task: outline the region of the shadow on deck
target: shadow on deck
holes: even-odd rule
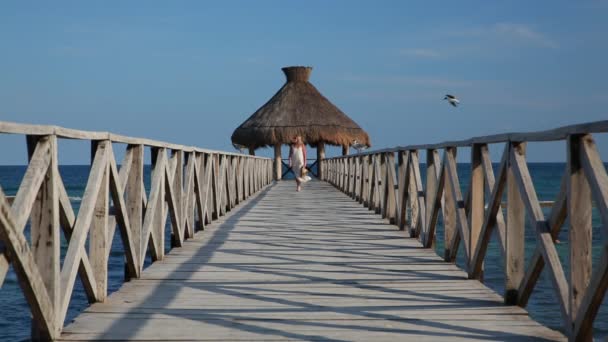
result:
[[[562,340],[564,336],[533,321],[521,307],[503,305],[503,298],[476,280],[467,280],[466,273],[438,257],[432,249],[422,249],[420,243],[324,182],[313,181],[297,194],[293,182],[280,182],[268,187],[186,242],[182,248],[173,249],[163,260],[148,267],[139,279],[126,283],[105,302],[92,305],[63,330],[63,340],[289,340],[360,341],[433,340]]]

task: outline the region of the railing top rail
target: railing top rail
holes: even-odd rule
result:
[[[475,137],[465,140],[449,141],[433,144],[411,145],[368,151],[346,156],[340,156],[335,158],[370,155],[370,154],[387,153],[411,150],[416,150],[439,149],[450,147],[469,147],[476,144],[489,144],[511,142],[529,142],[556,141],[566,139],[569,135],[580,134],[608,132],[608,119],[602,121],[598,121],[560,127],[553,129],[541,131],[527,132],[515,132]]]
[[[0,134],[48,135],[55,135],[60,138],[83,140],[109,140],[114,143],[119,143],[140,145],[144,145],[152,147],[166,148],[176,150],[181,150],[187,152],[195,152],[211,154],[220,154],[238,156],[244,156],[259,159],[269,159],[269,158],[238,153],[214,150],[165,142],[144,138],[131,137],[108,132],[90,131],[71,129],[53,125],[38,125],[9,122],[0,121]]]

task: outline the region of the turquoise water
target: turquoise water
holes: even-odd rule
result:
[[[30,312],[19,287],[14,273],[11,269],[0,292],[0,341],[28,340],[30,327]],[[545,270],[534,291],[527,307],[533,318],[550,327],[561,330],[561,318],[552,287]],[[530,163],[529,167],[540,200],[553,200],[557,195],[560,180],[565,167],[564,163]],[[60,166],[60,172],[75,211],[78,210],[81,197],[88,178],[89,166]],[[496,239],[492,238],[485,261],[484,279],[486,284],[499,293],[503,293],[503,261]],[[114,238],[109,261],[108,287],[110,293],[116,291],[124,281],[124,254],[118,232]],[[25,170],[25,166],[0,166],[0,185],[7,195],[15,195]],[[81,283],[77,280],[66,323],[72,319],[88,305]],[[595,321],[594,336],[608,336],[608,300],[605,300]],[[593,221],[593,231],[594,261],[599,258],[600,242],[607,240],[608,236],[602,236],[598,213],[594,210]],[[563,228],[559,238],[562,242],[557,247],[563,265],[568,271],[568,233],[566,224]],[[528,226],[526,230],[526,257],[529,258],[534,250],[536,241],[533,230]],[[467,185],[470,177],[470,166],[466,164],[458,164],[458,172],[463,188]],[[443,227],[440,219],[437,234],[437,250],[443,255]],[[149,188],[150,170],[147,166],[144,172],[145,184]],[[464,258],[460,252],[457,261],[462,267]],[[165,244],[169,249],[170,234],[166,234],[167,240]],[[62,256],[68,244],[63,240]],[[421,172],[424,179],[425,171],[423,165]],[[546,216],[550,208],[545,208]],[[26,229],[26,237],[30,230]]]

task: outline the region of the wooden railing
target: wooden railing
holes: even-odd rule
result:
[[[165,248],[165,222],[170,218],[172,247],[179,247],[197,231],[267,185],[272,182],[272,159],[202,149],[144,139],[126,137],[104,132],[86,132],[51,126],[37,126],[0,122],[0,132],[26,135],[29,163],[17,194],[9,200],[0,186],[0,287],[4,281],[9,265],[13,266],[33,317],[32,338],[45,340],[59,338],[64,323],[77,277],[81,278],[89,302],[103,302],[107,296],[108,260],[113,236],[118,225],[126,260],[125,271],[128,278],[140,278],[147,253],[154,261],[163,259]],[[77,139],[91,141],[91,169],[79,210],[74,213],[58,168],[58,139]],[[147,196],[144,184],[144,148],[150,148],[152,169],[150,192]],[[113,153],[113,143],[126,144],[126,152],[119,168]],[[69,244],[61,265],[61,231]],[[31,244],[23,233],[29,220]],[[88,236],[88,253],[85,244]]]
[[[436,144],[400,147],[323,160],[321,165],[324,179],[389,220],[419,239],[424,247],[432,248],[436,237],[444,240],[444,260],[454,263],[459,247],[463,246],[466,270],[471,279],[482,279],[484,260],[493,230],[496,234],[505,262],[505,303],[525,307],[542,271],[546,265],[561,313],[564,329],[572,340],[591,340],[592,326],[608,286],[608,241],[602,241],[599,260],[592,268],[592,206],[594,202],[601,220],[604,236],[608,236],[608,176],[591,133],[608,132],[608,120],[538,132],[504,134]],[[543,214],[526,161],[526,144],[532,142],[566,140],[567,164],[558,194],[547,217]],[[462,195],[456,161],[456,152],[459,147],[471,148],[471,178],[467,194]],[[569,219],[569,262],[572,266],[567,275],[556,251],[555,241],[566,219]],[[524,250],[524,231],[526,216],[535,231],[536,249],[525,267]],[[489,144],[505,144],[496,178],[490,161]],[[426,185],[422,183],[419,154],[426,149]],[[439,213],[444,221],[444,237],[435,236]],[[507,202],[502,202],[505,190]],[[506,203],[506,218],[502,208]]]

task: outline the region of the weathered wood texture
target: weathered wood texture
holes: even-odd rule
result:
[[[29,164],[16,195],[10,203],[0,188],[0,288],[10,265],[14,268],[33,317],[32,338],[38,341],[59,338],[70,303],[76,280],[80,278],[89,302],[105,302],[107,295],[108,259],[116,227],[120,234],[125,254],[125,274],[127,280],[140,278],[146,255],[151,255],[153,261],[164,259],[165,231],[172,235],[172,247],[180,247],[200,229],[209,210],[207,196],[209,187],[219,190],[215,194],[216,211],[222,215],[237,205],[236,188],[243,189],[246,175],[256,178],[257,184],[242,196],[243,200],[267,186],[272,180],[270,159],[181,148],[177,145],[148,144],[147,140],[131,139],[108,140],[112,135],[92,135],[88,132],[68,131],[70,139],[91,139],[91,169],[77,216],[75,214],[58,170],[57,139],[65,135],[58,135],[56,128],[0,123],[0,133],[8,127],[19,133],[20,129],[26,131]],[[152,181],[150,195],[146,196],[143,184],[144,150],[148,146],[152,151]],[[112,143],[129,141],[119,170],[114,156]],[[221,168],[212,170],[217,176],[210,179],[211,169],[208,164],[203,169],[202,160],[222,159]],[[61,232],[68,243],[63,261],[60,265]],[[24,234],[27,221],[31,222],[31,244]],[[237,176],[237,165],[246,165]],[[50,135],[38,135],[49,130]],[[170,224],[165,226],[168,217]]]
[[[516,306],[505,306],[501,297],[479,282],[467,279],[467,274],[453,264],[445,263],[432,250],[426,249],[415,239],[407,238],[407,232],[397,230],[378,215],[360,207],[357,202],[335,190],[325,182],[310,181],[302,192],[295,192],[291,184],[284,182],[275,183],[185,242],[182,248],[174,249],[161,261],[144,270],[141,277],[125,284],[104,303],[94,303],[64,329],[61,340],[191,340],[242,341],[269,340],[328,341],[495,340],[508,341],[537,340],[566,340],[561,333],[549,329],[530,319],[525,310]]]
[[[435,233],[440,213],[444,226],[444,260],[453,263],[461,245],[466,259],[465,265],[469,278],[483,280],[483,264],[491,237],[495,235],[504,258],[505,289],[504,302],[525,307],[543,269],[547,270],[559,306],[564,330],[571,340],[588,341],[592,338],[593,324],[608,288],[608,242],[605,238],[596,246],[592,244],[592,206],[596,207],[605,231],[608,226],[608,177],[591,133],[608,132],[608,120],[588,124],[568,126],[544,132],[514,133],[469,139],[458,142],[400,147],[329,159],[321,162],[326,174],[323,178],[345,193],[351,192],[340,179],[350,179],[350,169],[337,167],[359,161],[363,170],[361,184],[369,184],[359,195],[364,205],[390,219],[394,202],[397,206],[395,224],[410,232],[410,236],[419,238],[424,247],[431,248],[438,237]],[[565,140],[567,147],[565,152],[567,165],[559,194],[555,201],[539,201],[526,160],[526,145],[531,141]],[[456,163],[457,147],[471,148],[471,177],[466,194],[462,194]],[[573,265],[566,274],[557,252],[555,241],[565,221],[569,223],[569,264]],[[526,219],[536,236],[536,250],[526,265],[524,250]],[[488,144],[501,143],[505,146],[496,179],[489,155]],[[426,149],[426,185],[421,183],[419,153]],[[600,252],[599,262],[592,264],[592,251],[596,247]],[[545,218],[542,207],[552,206],[549,217]],[[396,190],[393,187],[394,181],[391,172],[397,172]],[[380,161],[395,160],[395,153],[398,161],[397,165]],[[376,200],[378,188],[383,196],[381,201]],[[439,149],[443,149],[443,162],[440,162]],[[390,200],[395,190],[395,200]]]

